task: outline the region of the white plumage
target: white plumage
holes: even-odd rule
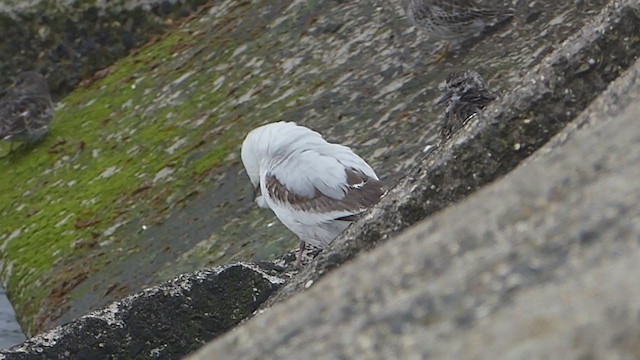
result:
[[[255,199],[258,206],[270,208],[282,223],[299,237],[302,242],[297,264],[299,265],[305,243],[324,248],[334,240],[358,215],[377,202],[383,193],[382,184],[372,168],[348,147],[325,141],[319,133],[291,122],[276,122],[259,127],[251,131],[243,142],[241,155],[243,163],[253,185],[261,194]]]

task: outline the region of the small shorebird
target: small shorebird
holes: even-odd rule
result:
[[[447,138],[461,127],[472,116],[478,113],[483,109],[491,102],[497,98],[496,94],[490,91],[480,74],[472,70],[453,72],[449,74],[447,78],[443,96],[437,102],[438,105],[446,105],[445,114],[445,121],[442,126],[440,132],[442,137]]]
[[[9,154],[13,149],[13,141],[29,143],[35,143],[41,140],[47,134],[53,115],[53,105],[47,83],[43,76],[36,72],[28,71],[19,74],[12,85],[5,91],[5,95],[0,100],[0,139],[11,142]]]
[[[513,16],[514,10],[510,8],[496,8],[483,5],[475,0],[402,0],[406,15],[410,22],[424,31],[429,37],[435,41],[443,40],[447,41],[434,62],[442,61],[447,55],[452,41],[458,46],[466,39],[481,32],[488,26],[499,23]]]

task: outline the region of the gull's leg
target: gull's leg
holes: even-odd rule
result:
[[[299,251],[297,257],[295,265],[296,268],[301,268],[302,262],[302,256],[304,252],[305,248],[305,243],[304,241],[300,241]]]

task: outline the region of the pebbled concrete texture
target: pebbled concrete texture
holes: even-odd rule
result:
[[[581,293],[555,308],[526,302],[533,298],[548,300],[564,289],[573,295],[574,289],[621,273],[621,268],[606,265],[613,261],[626,266],[634,260],[637,232],[637,186],[627,179],[634,179],[637,135],[631,127],[628,111],[637,111],[640,7],[638,1],[613,1],[603,9],[591,10],[589,19],[575,20],[554,35],[565,40],[536,54],[523,69],[495,79],[510,90],[446,143],[440,143],[429,154],[421,153],[430,130],[412,139],[414,117],[431,113],[420,105],[434,93],[421,98],[424,87],[403,86],[391,92],[382,107],[401,101],[396,114],[411,113],[407,123],[381,121],[371,132],[384,131],[386,146],[380,140],[363,146],[392,181],[406,174],[375,209],[337,240],[332,250],[325,251],[266,304],[281,302],[196,354],[196,358],[239,358],[378,357],[382,358],[467,357],[494,357],[491,352],[503,351],[516,357],[536,353],[536,340],[555,330],[569,334],[584,324],[581,309],[590,309],[595,320],[572,349],[559,335],[559,346],[584,352],[583,342],[596,344],[591,354],[610,349],[623,352],[635,342],[633,324],[626,322],[618,329],[599,329],[600,323],[613,324],[626,303],[607,292],[592,304],[574,305]],[[156,268],[166,277],[198,263],[200,256],[215,254],[217,262],[227,259],[216,246],[225,242],[220,232],[197,244],[195,252],[190,247],[204,232],[190,216],[212,211],[206,199],[218,199],[219,193],[207,198],[196,194],[183,198],[184,207],[165,207],[168,217],[159,217],[156,228],[141,231],[122,222],[110,233],[116,246],[143,237],[144,246],[125,253],[115,252],[106,266],[115,272],[102,271],[63,285],[56,303],[48,299],[41,314],[70,323],[46,332],[4,355],[37,357],[44,341],[50,356],[63,356],[69,347],[74,354],[141,358],[182,356],[251,315],[267,295],[246,303],[239,315],[207,303],[191,306],[192,297],[165,298],[164,292],[145,291],[126,299],[141,300],[136,312],[174,316],[169,308],[187,304],[188,314],[157,333],[155,323],[167,320],[151,316],[131,318],[126,335],[102,316],[117,304],[73,321],[75,316],[124,293],[119,282],[126,282],[132,289],[157,282]],[[240,253],[231,252],[233,258],[280,232],[264,214],[253,214],[247,223],[247,204],[230,202],[216,210],[233,219],[223,227],[252,233],[239,245]],[[174,65],[151,45],[123,64],[135,66],[133,70],[121,66],[115,79],[125,79],[145,70],[145,58],[163,72]],[[522,316],[523,323],[533,322],[532,326],[514,329],[508,320],[520,309],[529,307],[562,315],[569,306],[577,311],[559,325]],[[328,128],[333,137],[356,135],[348,141],[359,142],[376,135],[354,129],[368,126],[354,117],[329,126],[321,115],[311,122]],[[190,48],[188,33],[203,22],[185,24],[183,37],[163,39],[197,60],[203,49]],[[222,284],[240,286],[248,297],[254,287],[237,281],[265,277],[241,265],[242,275]],[[174,162],[170,172],[161,166],[155,176],[172,184],[183,176]],[[201,319],[233,316],[233,321],[213,332],[202,324]],[[172,248],[157,252],[157,242],[179,231]],[[381,39],[373,38],[353,48],[353,60]],[[210,15],[223,20],[225,11],[244,15],[248,8],[211,8],[224,11]],[[589,342],[595,330],[624,339],[614,344],[607,337]],[[117,89],[112,78],[106,86],[99,83],[86,90],[97,92]],[[533,16],[506,33],[511,35],[538,22]],[[237,123],[229,142],[240,136],[248,121]],[[92,243],[85,251],[103,253],[110,246]],[[168,329],[195,326],[204,336]],[[484,326],[493,330],[494,338],[482,338]],[[598,312],[609,303],[614,304],[611,314]],[[611,285],[629,285],[628,279],[618,278]],[[188,72],[181,82],[204,75]],[[223,177],[217,175],[204,178],[217,184]],[[197,79],[190,88],[195,94],[202,83]],[[278,279],[291,277],[271,267]],[[577,16],[566,8],[555,15]],[[359,73],[363,80],[372,69],[361,68]],[[562,6],[587,6],[594,3],[566,3]],[[80,222],[76,232],[95,224]],[[153,93],[155,85],[147,83],[140,86]],[[109,178],[118,174],[115,170],[100,173]],[[153,105],[143,104],[136,111],[148,111]],[[348,86],[362,90],[360,79]],[[232,175],[221,182],[238,184]],[[559,19],[537,14],[553,24]],[[63,317],[50,316],[51,310],[63,312]],[[17,235],[4,243],[19,244]],[[229,198],[234,194],[229,188],[221,187]],[[362,11],[345,4],[352,14]],[[219,100],[222,108],[229,104],[227,98]],[[364,100],[349,105],[367,107]],[[114,340],[95,342],[96,336]],[[407,103],[402,95],[415,94]],[[544,31],[535,40],[544,43]],[[478,194],[463,198],[486,185]],[[173,345],[158,353],[164,343]],[[471,55],[468,65],[479,60]],[[486,353],[477,345],[486,343]]]
[[[470,67],[480,72],[494,90],[506,96],[525,74],[600,12],[608,1],[518,3],[518,14],[510,24],[436,65],[427,56],[434,44],[409,27],[396,2],[373,0],[369,2],[316,1],[224,1],[211,3],[122,60],[96,74],[59,102],[50,136],[35,148],[22,148],[0,163],[14,182],[0,182],[0,273],[24,330],[29,336],[69,321],[133,293],[196,269],[237,261],[275,259],[297,244],[292,234],[282,227],[271,212],[257,210],[249,198],[250,187],[238,158],[240,143],[250,128],[275,120],[293,120],[323,133],[328,140],[348,145],[370,162],[390,188],[424,158],[423,148],[433,145],[442,110],[431,104],[440,95],[437,86],[451,70]],[[609,51],[597,50],[593,69],[585,53],[567,51],[583,61],[573,63],[587,79],[582,88],[595,90],[562,100],[575,114],[627,66],[636,46],[634,14],[626,11],[602,38]],[[484,171],[477,185],[473,181],[477,169],[455,173],[475,185],[439,205],[447,205],[503,174],[571,119],[563,114],[552,126],[524,127],[528,133],[507,138],[521,140],[527,146],[501,169]],[[430,213],[408,205],[403,212],[406,224],[415,223]],[[558,99],[545,95],[539,106],[543,115]],[[468,147],[463,157],[482,154],[487,149]],[[450,181],[450,176],[434,180],[436,185]]]
[[[128,55],[130,51],[145,44],[155,36],[159,36],[168,29],[172,23],[181,21],[190,14],[195,12],[207,0],[5,0],[0,5],[0,31],[3,35],[0,44],[0,89],[10,85],[12,76],[21,71],[34,70],[46,75],[53,98],[59,99],[71,92],[81,81],[92,77],[95,72],[109,66],[119,59]]]
[[[164,284],[150,288],[119,301],[114,302],[102,309],[85,315],[74,321],[38,335],[18,346],[0,352],[0,359],[81,359],[178,358],[196,349],[207,341],[227,331],[256,310],[263,301],[285,282],[280,271],[270,264],[238,263],[184,275]]]
[[[295,278],[267,302],[266,306],[276,303],[306,288],[307,284],[318,279],[363,251],[371,249],[424,218],[461,200],[478,189],[506,174],[550,139],[565,126],[605,89],[608,83],[614,79],[640,56],[640,6],[637,0],[627,1],[613,1],[591,20],[512,84],[512,88],[499,99],[490,104],[480,116],[474,118],[447,142],[441,143],[419,161],[417,165],[403,177],[363,219],[352,226],[334,241],[330,249],[323,252]]]
[[[571,126],[552,140],[537,159],[525,163],[503,178],[456,205],[438,213],[310,285],[309,289],[273,307],[200,350],[188,359],[209,359],[214,354],[224,359],[301,358],[386,358],[424,359],[560,358],[565,359],[604,358],[634,359],[640,356],[640,324],[640,292],[636,284],[640,261],[640,166],[640,129],[637,125],[637,115],[640,111],[640,60],[576,119],[579,130]]]

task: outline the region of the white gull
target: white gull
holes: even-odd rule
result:
[[[327,142],[319,133],[291,122],[276,122],[253,129],[247,136],[242,145],[241,156],[245,168],[255,189],[260,192],[254,201],[261,207],[271,209],[282,223],[301,239],[300,250],[297,257],[296,266],[300,266],[302,254],[306,243],[318,247],[325,248],[360,214],[377,202],[384,192],[382,184],[373,169],[348,147]]]

